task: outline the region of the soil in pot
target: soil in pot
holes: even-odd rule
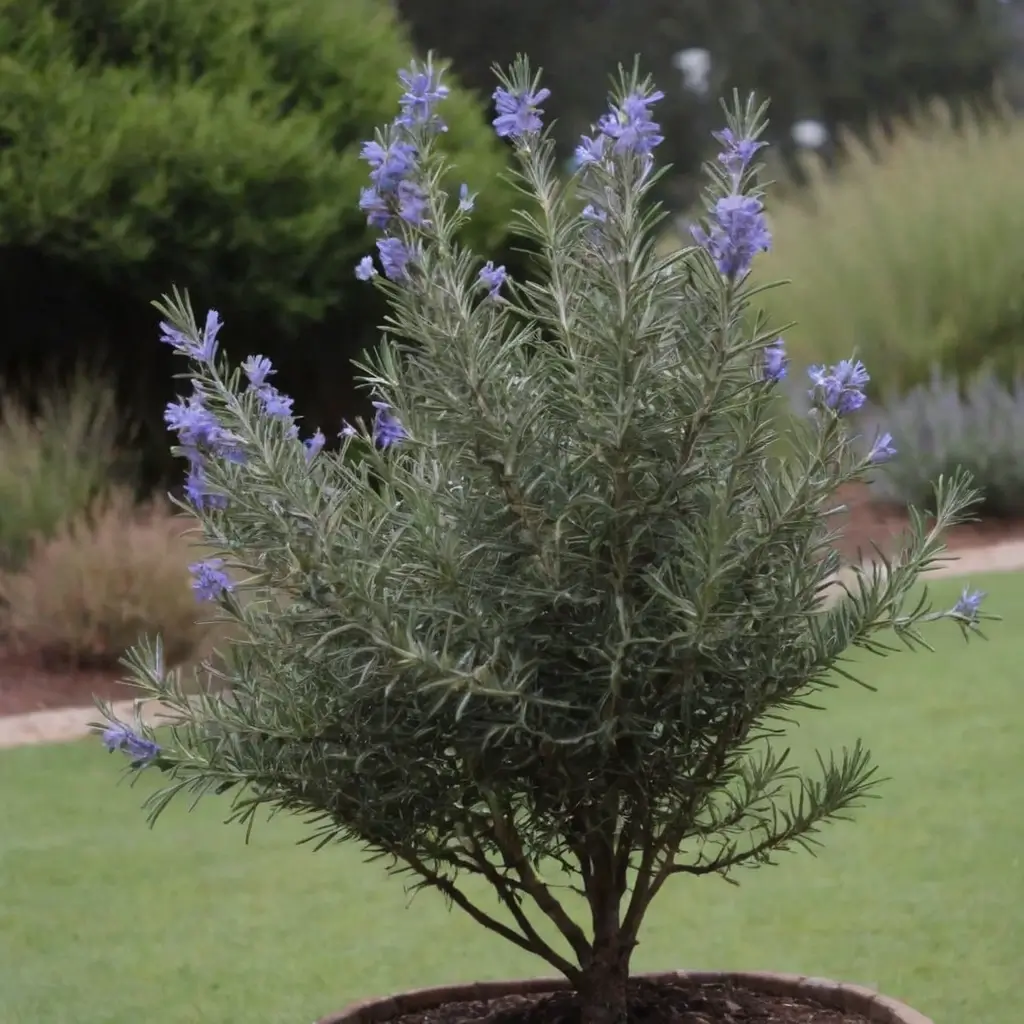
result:
[[[815,1002],[787,996],[762,994],[725,984],[695,984],[635,980],[630,983],[628,1011],[630,1024],[871,1024],[864,1015],[829,1008]],[[510,995],[489,1000],[448,1003],[435,1008],[405,1014],[391,1018],[388,1024],[581,1024],[579,1010],[572,992],[559,992],[552,995]]]

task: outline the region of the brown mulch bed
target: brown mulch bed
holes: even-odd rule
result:
[[[869,1019],[863,1015],[831,1009],[811,1001],[798,1001],[790,997],[760,994],[724,985],[634,981],[630,984],[628,1024],[869,1024]],[[564,992],[549,996],[527,995],[510,996],[484,1001],[449,1003],[436,1008],[393,1017],[388,1024],[580,1024],[581,1016],[572,993]]]
[[[135,698],[139,693],[132,687],[119,681],[120,672],[115,669],[100,671],[74,671],[46,666],[36,659],[9,652],[0,641],[0,716],[92,704],[94,694],[110,701]],[[889,551],[906,525],[906,515],[900,507],[880,505],[872,500],[866,488],[857,484],[845,489],[838,496],[850,509],[836,521],[844,532],[840,547],[845,559],[856,559],[859,550],[867,557],[872,555],[871,541]],[[1006,540],[1024,540],[1024,522],[989,522],[964,524],[952,531],[947,539],[948,547],[954,551],[962,551]]]

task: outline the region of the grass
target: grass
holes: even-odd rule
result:
[[[211,799],[191,814],[177,806],[150,832],[137,809],[142,793],[114,785],[115,766],[93,742],[51,748],[31,747],[0,753],[0,1017],[4,1024],[136,1024],[238,1024],[302,1024],[355,998],[440,982],[551,973],[424,893],[409,911],[401,885],[350,847],[313,852],[293,846],[301,827],[283,818],[258,828],[247,848],[240,830],[219,825],[225,806]],[[930,631],[938,651],[870,661],[870,678],[882,691],[874,694],[849,686],[829,698],[831,713],[808,720],[799,737],[800,748],[866,739],[889,778],[881,798],[828,832],[821,856],[792,855],[736,888],[711,879],[669,886],[651,916],[635,960],[636,969],[737,968],[799,971],[875,985],[940,1021],[1015,1024],[1023,1018],[1018,976],[1024,959],[1024,818],[1021,814],[1020,738],[1024,730],[1018,631],[1024,612],[1024,574],[972,581],[990,592],[990,606],[1009,621],[990,625],[990,641],[964,645],[953,627]],[[951,602],[959,587],[950,581],[934,587],[938,603]]]

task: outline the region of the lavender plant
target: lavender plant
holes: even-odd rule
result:
[[[827,517],[836,485],[867,474],[874,456],[858,454],[844,423],[862,401],[868,371],[857,361],[813,369],[809,386],[812,414],[796,425],[792,457],[774,459],[773,394],[787,371],[784,343],[773,330],[748,328],[749,268],[770,243],[756,161],[765,110],[734,102],[717,162],[707,166],[707,216],[684,251],[658,254],[654,152],[662,137],[652,111],[661,94],[636,74],[622,76],[606,112],[579,145],[574,180],[561,181],[542,115],[548,93],[521,58],[495,91],[495,131],[513,145],[528,206],[517,224],[541,253],[537,280],[519,281],[455,241],[481,181],[446,196],[436,138],[443,129],[444,90],[431,63],[404,73],[400,115],[362,149],[371,174],[360,204],[382,236],[355,272],[390,298],[387,334],[362,368],[377,405],[374,422],[343,426],[340,451],[327,450],[321,431],[305,437],[263,357],[233,368],[218,354],[216,313],[200,329],[181,295],[164,303],[164,338],[187,363],[193,391],[167,411],[189,465],[188,501],[216,558],[194,566],[197,595],[216,604],[241,635],[220,680],[230,692],[188,699],[177,674],[164,672],[159,644],[141,644],[128,661],[142,691],[171,705],[176,722],[166,735],[107,717],[106,744],[168,780],[148,801],[153,820],[177,794],[233,793],[232,818],[250,826],[261,807],[305,815],[317,845],[353,841],[564,975],[576,989],[585,1024],[623,1021],[631,957],[649,906],[675,876],[733,876],[786,850],[813,845],[822,826],[859,803],[875,784],[875,764],[859,741],[805,769],[791,763],[778,722],[856,670],[845,658],[854,648],[882,654],[888,634],[915,648],[925,624],[949,618],[969,637],[981,619],[980,596],[968,591],[955,609],[933,611],[915,585],[941,554],[941,530],[963,517],[974,495],[964,477],[938,480],[934,526],[919,518],[891,565],[856,568],[840,601],[821,600],[838,562]],[[502,907],[499,915],[464,882],[484,878]],[[581,894],[590,912],[580,921],[572,892]]]
[[[1024,380],[1018,379],[1009,387],[990,369],[983,369],[962,386],[958,380],[944,377],[939,370],[934,370],[930,381],[884,403],[870,412],[868,419],[891,434],[899,453],[883,473],[875,474],[870,484],[881,499],[929,507],[935,480],[960,468],[969,471],[980,492],[983,509],[987,515],[1012,517],[1024,514]]]

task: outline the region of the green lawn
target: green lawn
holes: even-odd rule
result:
[[[452,980],[550,973],[426,894],[408,909],[401,885],[347,847],[314,853],[294,845],[300,827],[283,819],[258,828],[248,848],[239,829],[219,825],[224,806],[211,799],[190,815],[179,806],[150,832],[137,809],[142,792],[115,785],[118,765],[94,742],[26,749],[0,753],[0,1023],[23,1024],[302,1024],[357,997]],[[819,859],[797,854],[731,888],[717,880],[681,881],[667,890],[650,919],[634,964],[638,969],[755,968],[806,972],[875,985],[910,1002],[941,1024],[1021,1024],[1024,1007],[1019,985],[1024,965],[1024,760],[1024,683],[1021,678],[1024,575],[972,581],[990,592],[989,606],[1009,621],[990,625],[990,641],[965,646],[952,626],[930,630],[938,652],[871,660],[877,695],[850,686],[831,699],[832,715],[817,715],[802,728],[799,743],[842,744],[863,735],[892,780],[852,823],[835,826]],[[936,587],[936,598],[951,603],[960,584]]]

